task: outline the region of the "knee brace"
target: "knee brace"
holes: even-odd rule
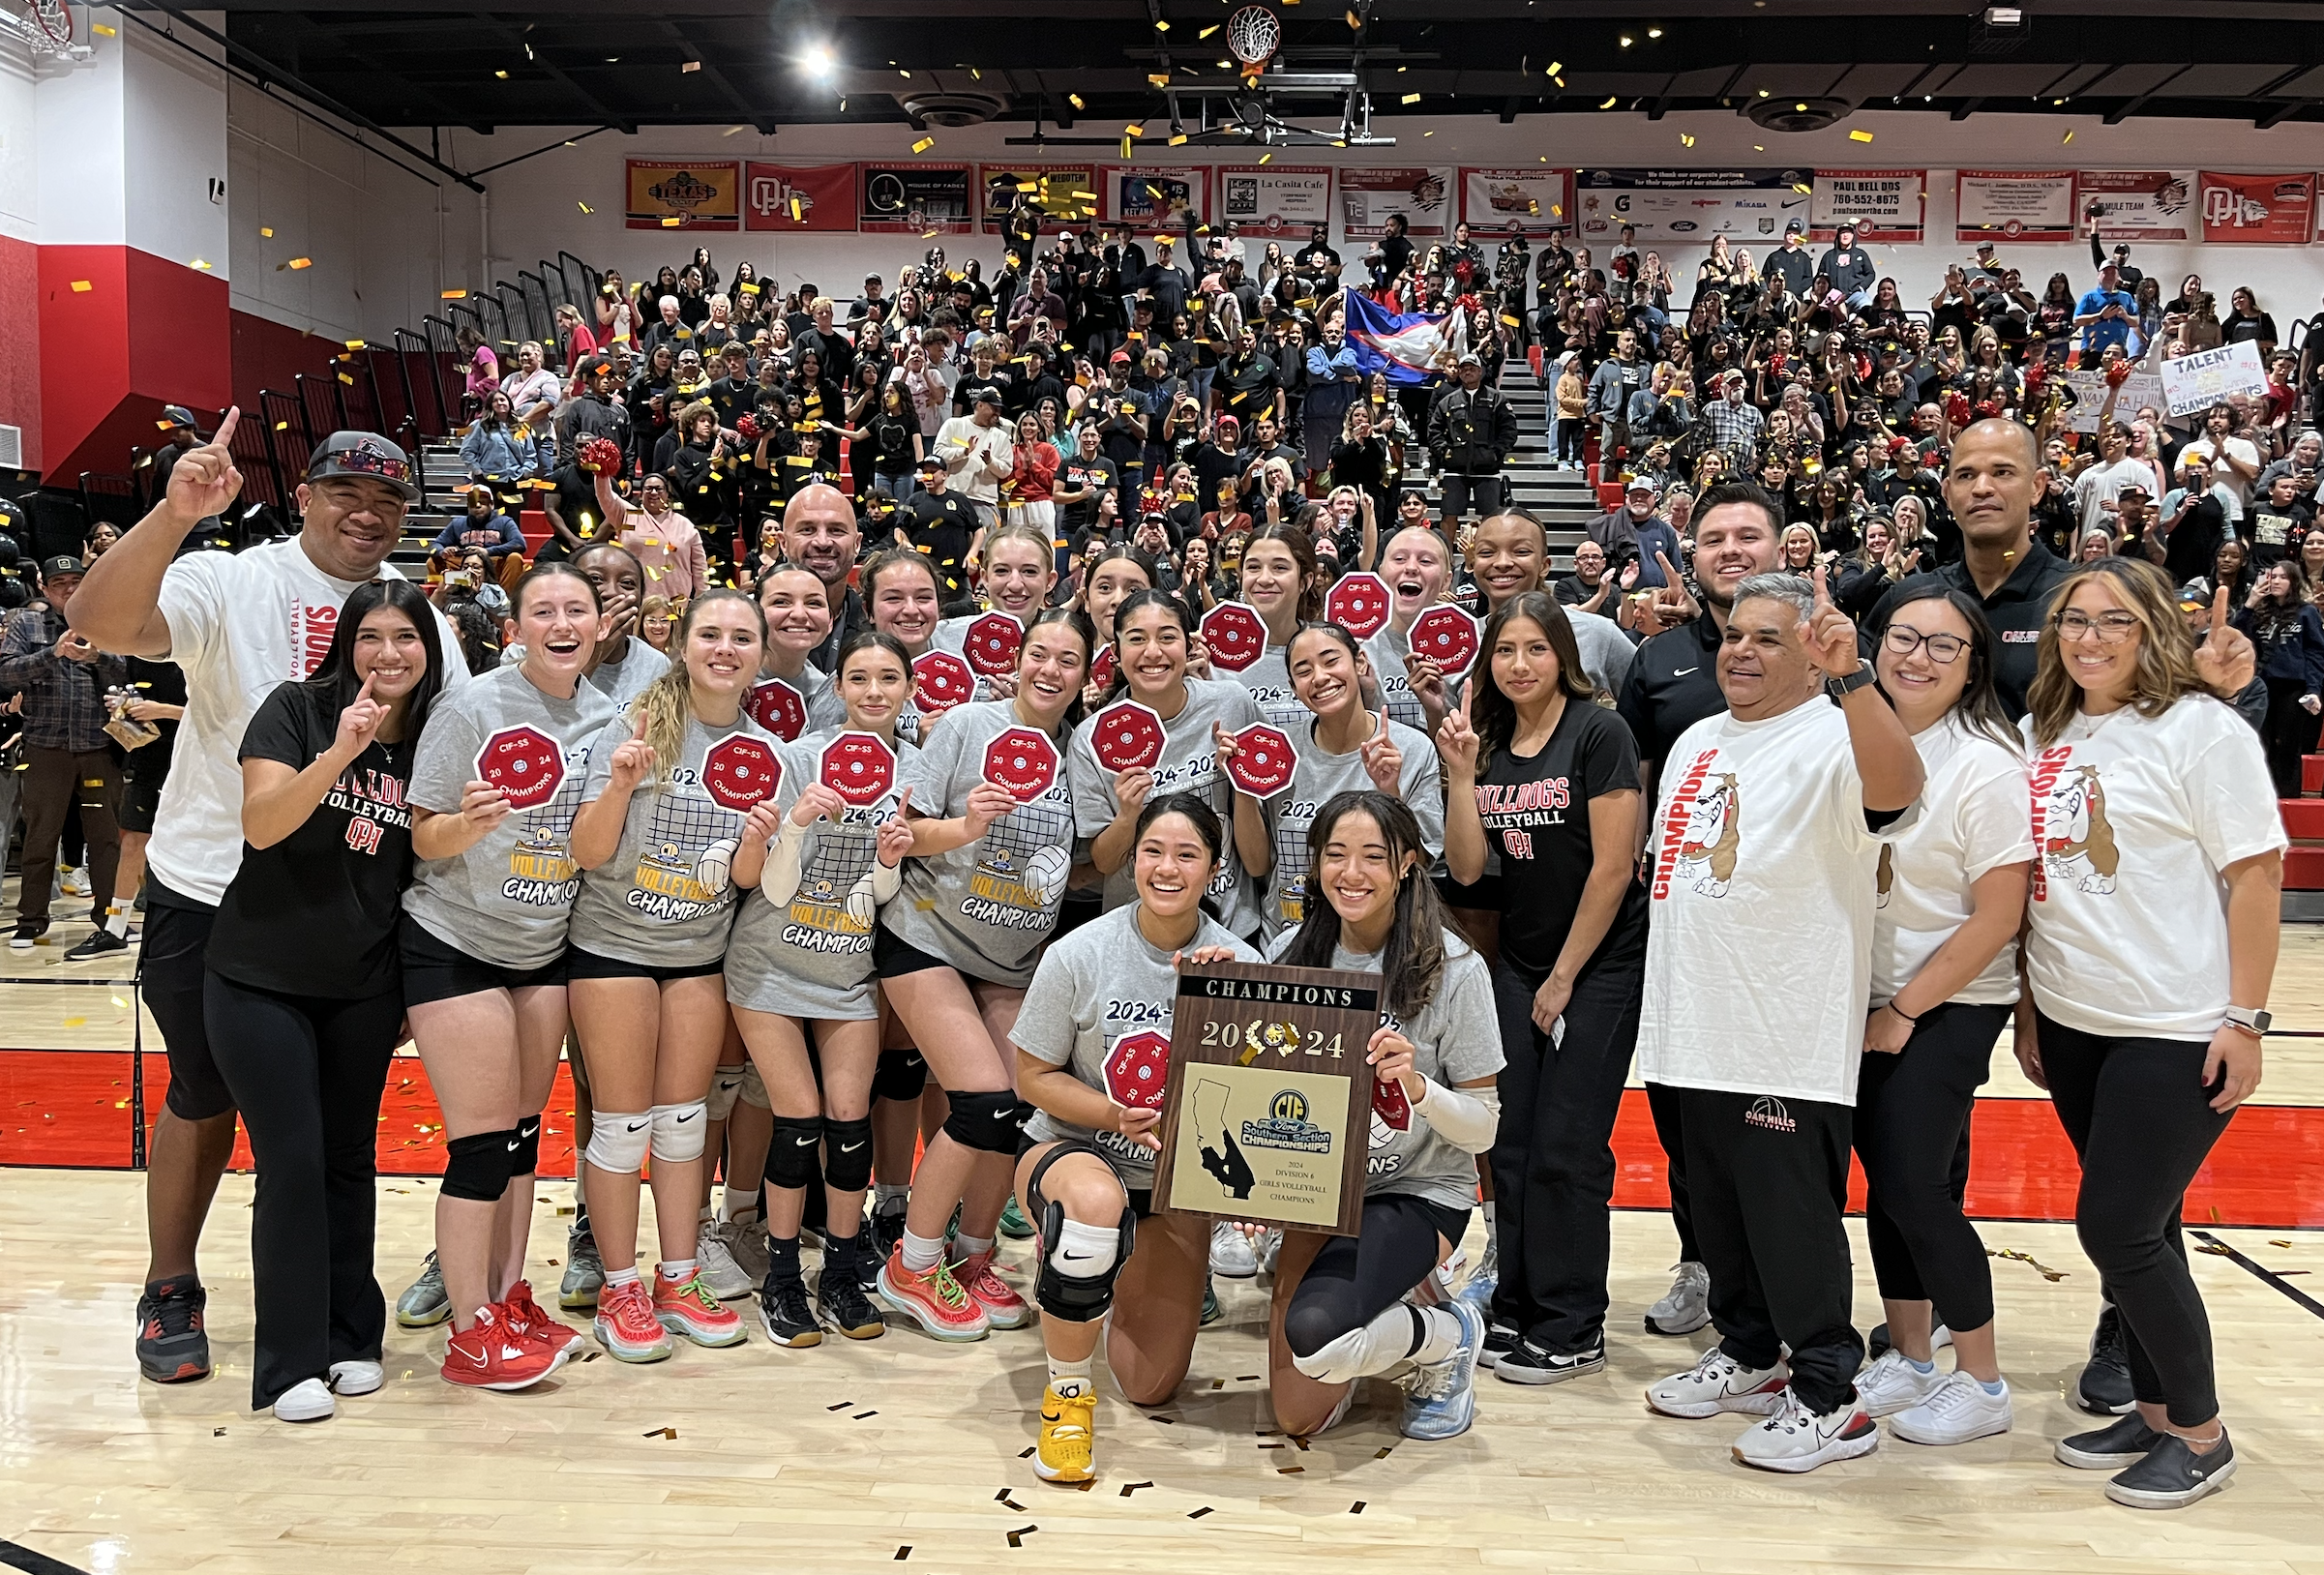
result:
[[[766,1178],[776,1187],[794,1190],[808,1187],[818,1179],[819,1168],[819,1147],[824,1134],[824,1124],[820,1116],[795,1117],[777,1114],[773,1117],[774,1128],[765,1168]]]
[[[454,1138],[448,1145],[448,1160],[441,1185],[444,1195],[473,1201],[497,1204],[506,1191],[512,1174],[510,1164],[519,1134],[512,1128]]]
[[[771,1109],[771,1101],[760,1073],[754,1063],[745,1066],[739,1087],[739,1097],[742,1102],[763,1111]]]
[[[721,1066],[716,1069],[706,1102],[708,1117],[715,1122],[728,1119],[741,1090],[745,1067]]]
[[[637,1175],[642,1169],[648,1149],[653,1119],[651,1112],[611,1113],[597,1112],[585,1156],[589,1166],[609,1174]]]
[[[535,1114],[522,1117],[514,1130],[516,1143],[509,1152],[509,1173],[511,1177],[534,1174],[538,1167],[542,1115]]]
[[[1311,1343],[1315,1331],[1310,1328],[1294,1329],[1302,1310],[1296,1305],[1286,1320],[1286,1337],[1294,1351],[1294,1365],[1301,1374],[1324,1383],[1340,1383],[1385,1372],[1401,1361],[1416,1348],[1424,1332],[1415,1309],[1399,1301],[1358,1327],[1312,1346],[1310,1353],[1298,1354],[1298,1346]]]
[[[1013,1154],[1028,1111],[1011,1089],[949,1093],[950,1111],[942,1131],[963,1146],[981,1152]]]
[[[867,1117],[848,1121],[826,1120],[823,1127],[826,1144],[824,1178],[828,1186],[842,1192],[862,1191],[870,1185],[874,1157],[873,1122]]]
[[[653,1157],[668,1162],[685,1162],[700,1158],[704,1151],[707,1110],[704,1100],[681,1104],[653,1106],[650,1114],[650,1144]]]
[[[1089,1262],[1077,1264],[1084,1272],[1067,1276],[1058,1264],[1067,1247],[1064,1237],[1067,1226],[1061,1204],[1051,1201],[1042,1211],[1040,1243],[1043,1249],[1035,1287],[1037,1303],[1044,1313],[1074,1322],[1091,1322],[1105,1316],[1113,1304],[1115,1285],[1134,1246],[1136,1215],[1127,1205],[1122,1210],[1113,1250],[1094,1249]],[[1088,1270],[1088,1263],[1100,1264],[1094,1273]]]
[[[874,1099],[911,1102],[919,1099],[927,1082],[927,1066],[924,1056],[914,1048],[883,1050],[879,1058],[871,1089]]]

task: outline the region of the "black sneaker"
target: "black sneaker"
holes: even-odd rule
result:
[[[908,1200],[899,1199],[891,1207],[878,1208],[869,1214],[858,1239],[860,1249],[857,1256],[858,1279],[868,1295],[875,1288],[879,1268],[892,1257],[904,1234]]]
[[[1490,1323],[1479,1355],[1479,1365],[1486,1368],[1494,1368],[1502,1358],[1515,1350],[1520,1342],[1518,1331],[1512,1326],[1502,1323]]]
[[[861,1267],[856,1250],[843,1250],[861,1247],[861,1236],[845,1243],[827,1243],[824,1264],[817,1287],[816,1309],[821,1320],[845,1337],[854,1340],[870,1340],[885,1333],[884,1320],[869,1299],[861,1282]]]
[[[1504,1381],[1528,1384],[1555,1383],[1601,1371],[1607,1362],[1602,1340],[1591,1347],[1575,1352],[1555,1352],[1527,1338],[1499,1358],[1493,1371]]]
[[[2121,1415],[2132,1412],[2135,1403],[2119,1310],[2110,1304],[2103,1306],[2091,1341],[2090,1355],[2074,1388],[2075,1405],[2094,1415]]]
[[[170,1383],[196,1381],[210,1376],[211,1362],[205,1328],[206,1293],[193,1275],[153,1282],[140,1297],[137,1309],[138,1330],[134,1349],[143,1376],[154,1382]]]
[[[760,1324],[770,1342],[778,1347],[792,1348],[811,1347],[820,1343],[823,1331],[809,1305],[808,1293],[801,1278],[770,1279],[759,1294]]]
[[[102,926],[64,954],[64,960],[70,962],[83,962],[129,950],[128,939]]]
[[[2055,1447],[2055,1457],[2063,1464],[2084,1470],[2120,1471],[2140,1461],[2162,1441],[2163,1435],[2146,1425],[2135,1413],[2124,1416],[2104,1428],[2066,1437]]]
[[[11,948],[24,950],[32,948],[45,936],[50,927],[50,921],[47,917],[21,919],[9,943]]]
[[[2234,1471],[2236,1464],[2231,1441],[2223,1435],[2218,1446],[2207,1453],[2197,1453],[2185,1439],[2168,1434],[2137,1463],[2111,1478],[2104,1491],[2110,1500],[2131,1507],[2161,1509],[2183,1507],[2222,1489]]]

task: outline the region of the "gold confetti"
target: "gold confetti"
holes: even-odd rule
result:
[[[197,257],[191,260],[189,266],[197,271],[211,271],[213,265],[204,259]]]
[[[728,129],[725,133],[721,133],[722,137],[730,137],[749,128],[742,125],[737,125]]]
[[[440,293],[440,298],[446,300],[454,300],[464,299],[468,292],[463,288],[446,290]],[[360,342],[350,342],[349,348],[361,348]]]
[[[1422,95],[1417,92],[1413,92],[1402,95],[1400,102],[1405,104],[1411,104],[1420,102]]]
[[[1264,165],[1271,162],[1271,152],[1262,155],[1258,161],[1259,164]]]
[[[1157,87],[1167,87],[1170,79],[1167,73],[1148,74],[1147,79],[1150,85]]]
[[[1180,133],[1171,136],[1168,141],[1168,145],[1173,147],[1181,145],[1188,142],[1188,134]]]
[[[1212,24],[1202,29],[1198,34],[1198,41],[1206,40],[1219,31],[1220,24]]]
[[[1144,124],[1133,123],[1124,126],[1123,134],[1128,137],[1144,136],[1145,133]]]
[[[495,71],[494,74],[497,79],[506,80],[509,74],[505,69]]]
[[[926,152],[935,145],[935,139],[930,136],[922,136],[911,145],[911,151],[916,154]]]
[[[93,31],[101,36],[109,38],[118,36],[117,29],[108,24],[101,22],[92,23]]]
[[[1562,74],[1562,62],[1553,62],[1546,68],[1546,74],[1555,77]]]
[[[2063,138],[2063,144],[2071,144],[2074,137],[2074,131],[2069,130],[2065,134]]]
[[[1066,100],[1077,111],[1086,108],[1086,104],[1080,95],[1075,93],[1069,93]]]
[[[679,227],[683,223],[682,217],[676,216],[667,216],[660,221],[661,226],[667,228]]]
[[[274,237],[275,231],[270,227],[262,226],[259,231],[261,237],[270,239]]]
[[[74,1016],[63,1019],[63,1026],[70,1028],[77,1028],[85,1025],[87,1021],[86,1017]]]
[[[1680,138],[1683,146],[1691,148],[1695,143],[1695,137],[1691,134],[1682,133]]]
[[[130,1003],[118,995],[114,995],[109,997],[111,1004],[120,1009],[128,1009]]]
[[[1852,130],[1849,134],[1850,140],[1868,144],[1874,140],[1874,134],[1868,131],[1861,130]]]
[[[88,293],[93,291],[94,286],[91,281],[84,280],[72,281],[71,288],[74,293]]]
[[[583,215],[592,215],[594,211],[585,201],[577,200],[577,206]]]
[[[689,60],[681,64],[680,68],[681,74],[690,74],[699,73],[701,69],[701,63],[698,60]]]
[[[1598,106],[1601,110],[1613,107],[1617,102],[1616,96],[1609,96],[1610,97]]]
[[[289,259],[285,266],[292,271],[301,271],[313,266],[312,258],[303,256]]]

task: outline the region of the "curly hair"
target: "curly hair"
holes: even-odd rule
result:
[[[2054,590],[2039,639],[2037,674],[2029,690],[2028,700],[2037,748],[2053,745],[2082,707],[2083,692],[2067,668],[2058,624],[2077,586],[2101,579],[2119,603],[2138,621],[2140,636],[2130,703],[2142,717],[2159,717],[2188,694],[2209,692],[2196,666],[2193,639],[2179,611],[2175,592],[2163,571],[2149,562],[2123,556],[2108,556],[2075,566]]]

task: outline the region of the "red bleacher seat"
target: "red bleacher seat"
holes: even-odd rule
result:
[[[2312,796],[2324,793],[2324,756],[2307,754],[2302,760],[2302,794]]]
[[[545,512],[537,508],[527,508],[521,512],[519,523],[527,543],[525,557],[532,557],[553,535]]]
[[[1619,481],[1597,485],[1596,490],[1601,506],[1609,512],[1620,508],[1624,505],[1624,494],[1623,486]]]
[[[2285,890],[2314,891],[2324,890],[2324,847],[2296,846],[2286,850],[2282,885]]]
[[[2286,835],[2296,843],[2311,843],[2324,844],[2324,798],[2305,798],[2279,801],[2279,809]]]

